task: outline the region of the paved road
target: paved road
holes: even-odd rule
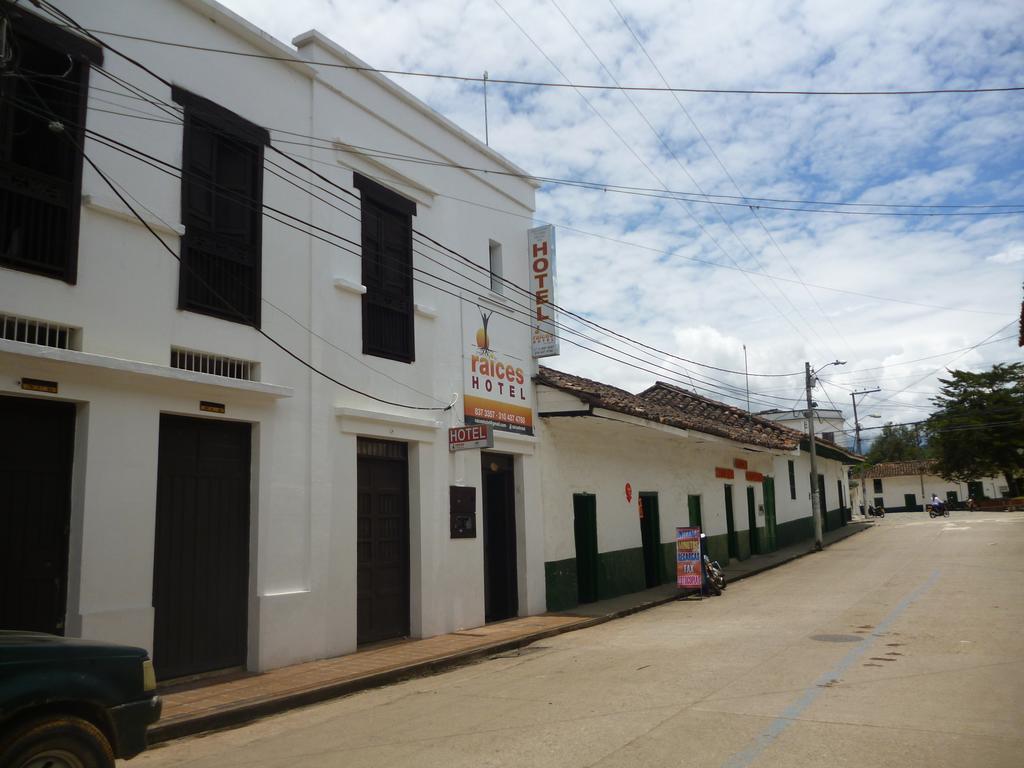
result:
[[[296,766],[343,767],[624,766],[843,766],[1012,767],[1024,766],[1024,513],[958,513],[939,521],[914,513],[888,516],[872,529],[814,555],[731,586],[722,597],[699,602],[678,602],[593,628],[559,636],[507,656],[274,717],[238,729],[169,743],[131,761],[131,768],[166,766],[292,768]]]

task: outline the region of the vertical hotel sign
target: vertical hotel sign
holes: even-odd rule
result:
[[[528,230],[528,253],[530,268],[530,282],[532,297],[532,357],[541,358],[559,355],[559,340],[555,326],[555,231],[553,225],[546,225]]]
[[[692,527],[679,527],[676,534],[677,586],[689,588],[702,588],[702,576],[700,544],[700,528]]]
[[[533,435],[533,419],[530,372],[525,360],[508,353],[516,339],[522,339],[522,325],[498,312],[479,307],[465,311],[463,332],[467,351],[464,363],[464,420],[466,425],[487,424],[496,429],[528,435]]]

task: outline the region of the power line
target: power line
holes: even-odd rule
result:
[[[970,215],[989,215],[988,209],[1020,209],[1006,212],[1016,214],[1024,212],[1024,202],[1014,203],[880,203],[764,197],[744,195],[729,195],[699,191],[687,191],[619,184],[612,182],[544,176],[462,164],[355,144],[340,144],[336,141],[271,126],[267,128],[272,132],[320,142],[329,146],[279,139],[279,143],[287,143],[316,149],[335,150],[339,148],[354,149],[367,156],[523,179],[540,183],[577,187],[601,192],[634,193],[639,196],[667,199],[671,196],[695,203],[724,205],[761,210],[777,210],[810,213],[829,213],[853,215],[924,215],[908,213],[889,214],[883,211],[870,211],[857,214],[842,211],[770,206],[763,203],[881,209],[947,209],[952,210],[987,209]],[[90,97],[100,102],[138,113],[129,114],[96,108],[92,111],[171,124],[175,122],[133,108],[96,97]],[[90,85],[90,91],[99,91],[153,104],[152,99]],[[112,75],[101,67],[93,67],[106,76]],[[936,215],[966,215],[959,213],[940,213]]]
[[[571,333],[587,341],[609,349],[613,352],[644,364],[643,366],[604,353],[568,338],[564,339],[568,343],[622,365],[661,377],[668,373],[673,381],[682,382],[677,378],[678,372],[659,364],[648,361],[586,335],[568,326],[561,325],[561,330]],[[187,173],[178,167],[154,157],[144,152],[87,128],[88,133],[102,145],[125,153],[157,169],[172,175],[174,170],[183,173]],[[301,229],[298,225],[304,226],[348,243],[359,245],[354,242],[323,228],[315,226],[281,210],[267,206],[263,206],[280,215],[292,219],[294,223],[265,214],[270,219],[353,254],[361,257],[360,253],[330,240],[317,233]],[[725,382],[718,381],[719,387],[698,378],[706,386],[698,386],[693,383],[693,375],[689,372],[683,371],[690,379],[691,385],[722,397],[735,398],[740,397],[740,388]],[[508,310],[511,314],[499,313],[508,319],[526,327],[532,327],[532,323],[515,317],[517,313],[529,318],[532,314],[530,308],[518,303],[516,309]],[[413,277],[417,282],[461,300],[467,300],[466,298],[420,278]],[[462,287],[432,273],[413,267],[413,271],[457,289]],[[275,305],[264,299],[268,304],[289,317],[305,329],[332,346],[333,344],[304,326],[295,318]],[[454,270],[423,253],[414,249],[415,253],[447,269]],[[469,282],[486,289],[486,285],[469,279]],[[762,405],[772,405],[760,399],[755,401]],[[465,275],[456,272],[460,277],[467,279]],[[482,298],[478,293],[475,298]],[[249,200],[250,207],[254,207]]]
[[[1022,91],[1024,86],[1008,86],[960,88],[883,90],[737,89],[619,85],[580,83],[562,83],[509,78],[487,77],[487,84],[553,88],[574,88],[590,90],[633,92],[751,95],[812,96],[898,96],[995,93]],[[303,59],[297,56],[279,56],[221,49],[214,47],[170,41],[106,30],[88,29],[90,33],[185,49],[242,57],[341,69],[376,74],[438,79],[474,83],[484,83],[484,77],[382,68]]]
[[[589,108],[636,159],[657,183],[667,190],[667,186],[658,174],[621,134],[581,90],[576,89],[577,94]],[[569,77],[504,6],[499,0],[492,0],[495,4],[540,54],[567,82],[571,82]],[[672,198],[683,210],[717,249],[739,269],[740,265],[736,259],[719,241],[689,207],[677,198]],[[777,307],[764,290],[750,275],[744,272],[744,275],[750,284],[762,297],[790,326],[796,334],[810,346],[810,341],[791,319]],[[665,145],[658,132],[650,123],[628,93],[624,93],[627,99],[663,145]],[[584,40],[591,53],[614,81],[614,77]],[[735,232],[716,207],[716,212],[734,235],[739,239]],[[757,263],[751,252],[747,248],[747,253]]]
[[[840,340],[849,348],[849,344],[808,287],[759,214],[756,206],[750,206],[750,210],[773,245],[814,303],[822,317],[824,317]],[[672,93],[673,99],[705,145],[710,153],[742,199],[745,195],[735,179],[711,144],[704,132],[684,105],[678,94]],[[615,4],[614,0],[609,0],[609,3],[618,16],[665,86],[670,86],[668,81],[638,36]],[[703,195],[703,189],[696,184],[696,180],[690,177]],[[790,301],[791,306],[796,306]]]

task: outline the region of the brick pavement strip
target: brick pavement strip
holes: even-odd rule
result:
[[[677,593],[639,593],[634,603],[601,615],[575,615],[570,612],[525,617],[420,640],[406,641],[338,657],[279,668],[269,672],[162,693],[163,716],[148,732],[148,742],[153,744],[193,734],[249,722],[254,719],[423,674],[429,674],[491,655],[519,648],[551,636],[591,626],[680,598]],[[729,580],[738,580],[810,553],[806,546],[797,546],[746,561],[737,568],[725,568]],[[867,528],[871,524],[855,524],[826,536],[828,545]]]

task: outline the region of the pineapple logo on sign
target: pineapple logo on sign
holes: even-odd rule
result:
[[[529,384],[528,374],[515,358],[504,352],[496,351],[495,346],[500,347],[502,335],[499,330],[496,335],[495,325],[498,321],[508,319],[499,313],[496,318],[493,311],[486,311],[478,307],[481,325],[473,332],[465,382],[465,424],[480,423],[489,424],[497,428],[532,435],[532,409],[529,404],[527,391]]]

